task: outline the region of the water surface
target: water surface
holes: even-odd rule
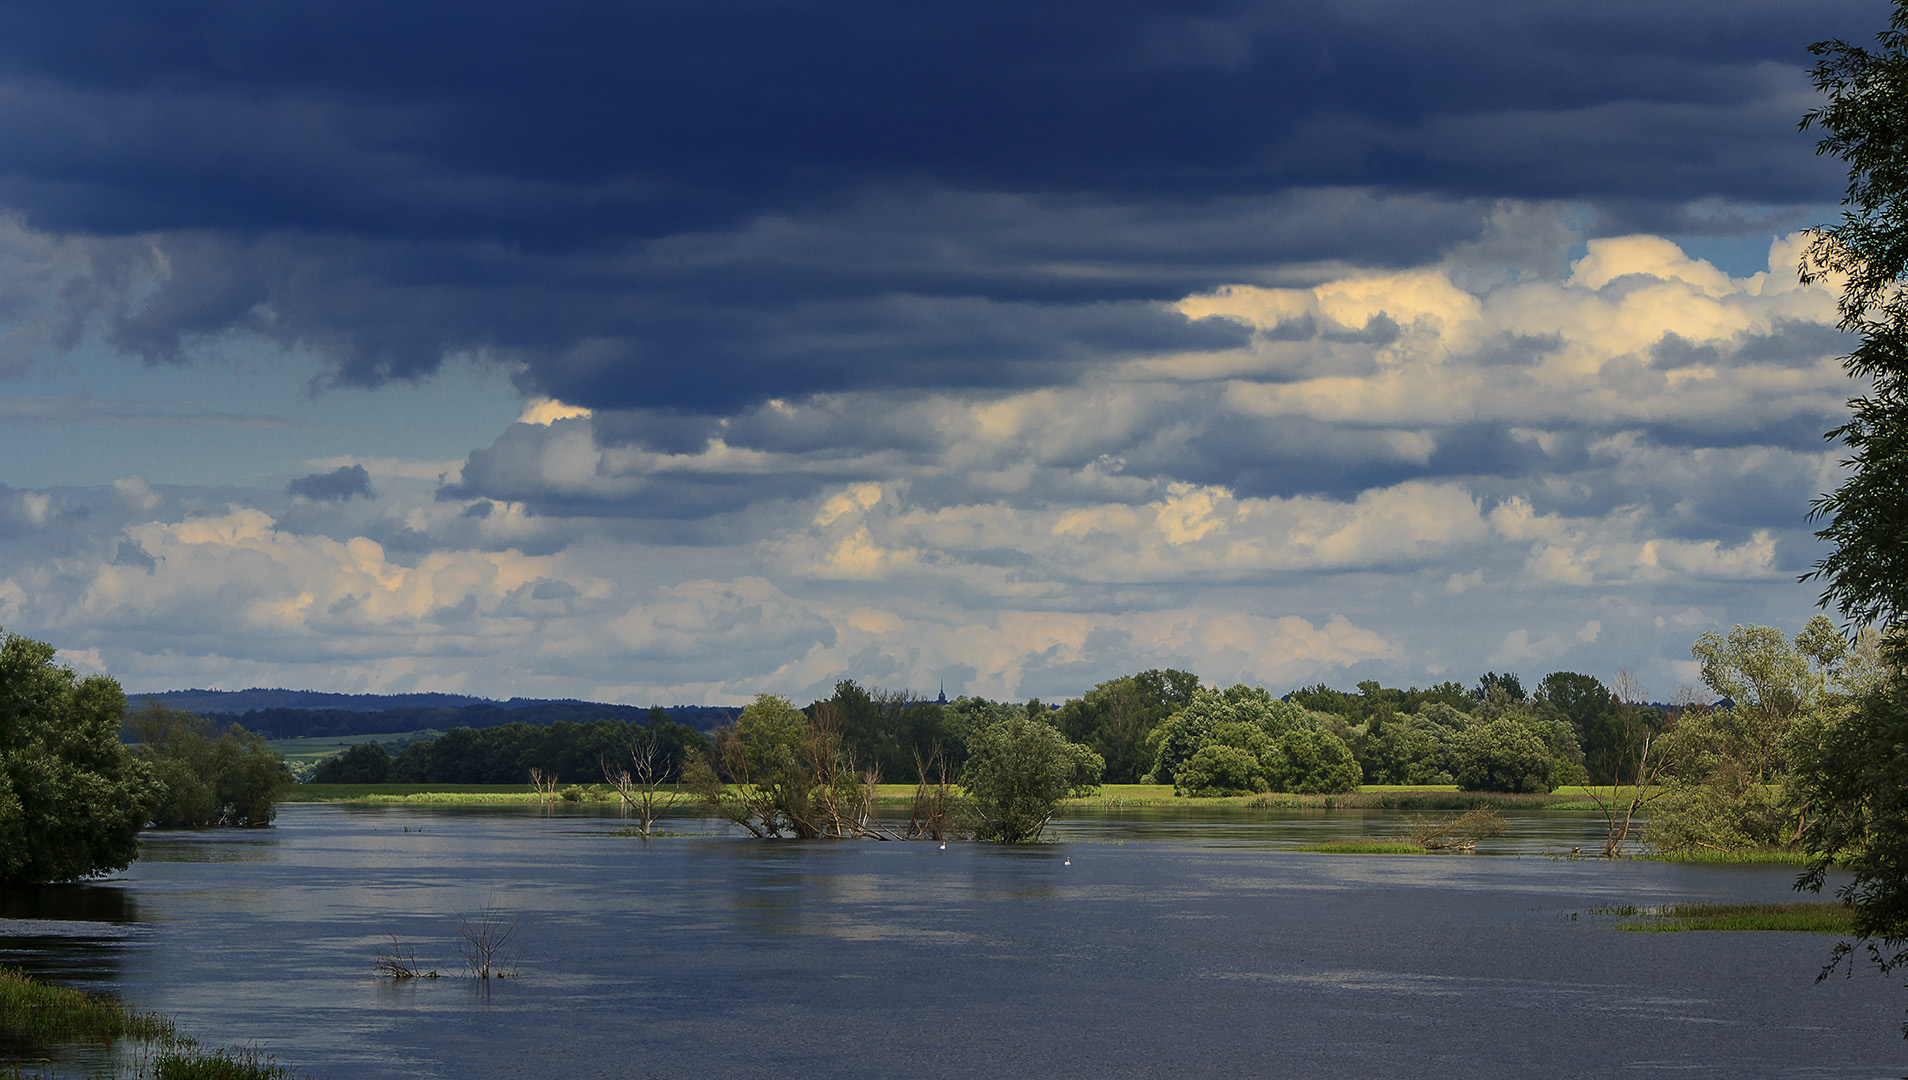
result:
[[[1595,840],[1600,823],[1584,814],[1527,813],[1483,856],[1346,856],[1297,853],[1300,842],[1395,831],[1399,816],[1377,811],[1254,811],[1196,806],[1082,811],[1059,825],[1060,842],[1016,848],[969,844],[758,841],[711,833],[705,822],[670,821],[684,835],[642,842],[598,809],[288,805],[272,830],[150,834],[141,861],[113,882],[0,895],[0,957],[59,979],[113,990],[214,1044],[255,1042],[318,1077],[1207,1077],[1903,1076],[1908,1060],[1898,1028],[1908,993],[1869,973],[1813,984],[1832,939],[1801,934],[1620,934],[1596,906],[1792,898],[1788,867],[1678,865],[1546,857]],[[393,934],[427,966],[458,975],[457,919],[489,905],[519,917],[517,979],[389,982],[371,974]]]

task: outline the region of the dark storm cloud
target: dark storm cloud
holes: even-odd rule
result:
[[[1674,220],[1695,200],[1761,205],[1822,202],[1840,187],[1793,125],[1807,101],[1803,46],[1824,36],[1864,37],[1880,20],[1871,3],[1717,3],[1328,5],[1277,3],[653,4],[84,3],[0,11],[0,201],[45,231],[154,236],[168,260],[154,291],[108,329],[116,345],[149,359],[177,359],[197,343],[235,327],[325,354],[342,381],[367,384],[430,373],[449,352],[481,351],[526,364],[526,387],[583,405],[718,413],[768,397],[848,386],[1010,387],[1068,381],[1083,358],[1127,351],[1221,349],[1231,338],[1151,306],[1280,264],[1323,258],[1402,266],[1476,234],[1494,198],[1571,199]]]
[[[287,487],[288,494],[316,501],[344,501],[356,496],[375,497],[368,472],[362,465],[342,466],[328,473],[313,474],[292,480]]]

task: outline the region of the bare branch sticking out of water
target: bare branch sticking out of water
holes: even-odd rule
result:
[[[377,956],[376,972],[377,976],[395,979],[430,978],[440,977],[436,970],[424,972],[417,963],[414,949],[408,949],[393,935],[388,935],[391,944],[388,951],[382,952]]]
[[[516,954],[504,955],[515,936],[521,916],[508,916],[494,905],[485,905],[475,917],[460,915],[458,948],[465,960],[468,973],[474,978],[483,979],[516,975]],[[502,970],[506,963],[510,966],[508,971]]]
[[[1503,819],[1491,807],[1479,806],[1459,816],[1440,819],[1417,817],[1407,824],[1405,834],[1407,839],[1429,851],[1469,851],[1474,849],[1478,841],[1495,837],[1501,834],[1505,827]]]

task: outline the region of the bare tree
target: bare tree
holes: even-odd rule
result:
[[[1660,780],[1667,764],[1666,758],[1659,754],[1652,760],[1654,733],[1643,729],[1638,739],[1640,705],[1644,702],[1640,683],[1626,670],[1620,670],[1611,692],[1618,726],[1620,753],[1607,799],[1596,787],[1586,788],[1606,819],[1606,841],[1602,854],[1604,858],[1622,858],[1637,815],[1661,794]],[[1633,762],[1634,767],[1630,774],[1632,785],[1628,801],[1621,798],[1625,767]]]
[[[965,839],[971,836],[970,811],[955,791],[948,763],[937,746],[925,759],[917,749],[915,756],[918,780],[910,809],[909,821],[904,834],[906,838],[939,841],[950,839]]]
[[[545,773],[541,768],[533,767],[529,771],[530,781],[541,802],[554,802],[559,800],[558,786],[560,782],[555,772]]]
[[[665,786],[665,756],[653,732],[645,732],[629,745],[631,764],[629,768],[615,768],[605,756],[602,763],[605,777],[619,793],[622,812],[635,818],[640,835],[645,838],[652,836],[656,822],[663,812],[679,804],[685,797],[680,791]]]

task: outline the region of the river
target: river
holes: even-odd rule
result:
[[[304,1076],[347,1078],[534,1078],[1339,1077],[1903,1077],[1902,987],[1867,971],[1814,983],[1834,939],[1806,934],[1627,933],[1598,908],[1695,900],[1791,900],[1791,867],[1685,865],[1556,857],[1598,836],[1593,817],[1552,811],[1511,815],[1508,833],[1474,856],[1353,856],[1298,853],[1300,842],[1395,831],[1397,817],[1374,811],[1272,811],[1190,807],[1093,809],[1056,824],[1056,842],[1013,848],[965,843],[767,842],[720,834],[693,818],[666,822],[682,835],[640,841],[600,808],[290,805],[270,830],[149,833],[140,862],[114,879],[84,886],[0,893],[0,958],[63,982],[110,990],[214,1045],[257,1043]],[[516,921],[514,978],[481,982],[461,977],[457,918],[488,908]],[[372,974],[392,935],[449,979],[393,981]]]

